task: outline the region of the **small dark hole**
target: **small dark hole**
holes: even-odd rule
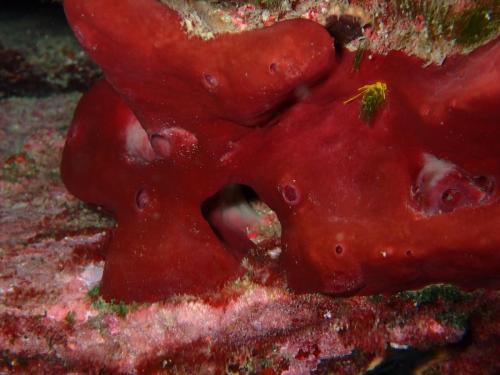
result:
[[[235,364],[231,363],[227,365],[227,370],[232,373],[239,373],[240,369],[240,368],[239,364]]]
[[[409,257],[413,256],[413,254],[411,250],[407,250],[406,252],[406,256]]]
[[[286,184],[282,189],[282,195],[286,203],[293,205],[298,204],[300,199],[300,194],[298,189],[295,185],[291,184]]]
[[[338,254],[342,254],[343,252],[343,247],[341,245],[337,245],[335,248],[335,252]]]
[[[446,204],[451,206],[455,206],[460,202],[461,198],[462,195],[460,191],[456,189],[448,189],[443,192],[442,197],[442,201]]]
[[[473,178],[473,183],[483,191],[487,193],[491,193],[494,189],[494,182],[489,178],[485,176],[477,176]]]
[[[138,209],[142,210],[147,207],[150,201],[149,195],[148,195],[147,191],[143,188],[137,191],[135,202],[136,200],[136,205]]]
[[[269,69],[271,73],[276,73],[278,70],[278,64],[276,63],[272,63],[271,65],[270,63]]]
[[[212,88],[214,88],[218,86],[218,81],[216,77],[210,74],[204,74],[204,79],[206,83],[206,85]]]
[[[475,184],[479,186],[483,186],[488,184],[488,178],[485,176],[475,176],[473,179]]]

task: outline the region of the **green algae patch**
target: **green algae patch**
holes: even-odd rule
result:
[[[452,24],[452,34],[457,43],[466,47],[471,47],[479,45],[491,39],[500,32],[500,3],[492,1],[487,5],[469,9],[457,14],[453,19]]]
[[[398,292],[395,297],[405,300],[412,300],[417,306],[435,303],[436,301],[440,300],[447,303],[452,303],[464,301],[470,299],[471,295],[463,291],[454,285],[448,284],[433,284],[419,290],[411,291]]]
[[[100,285],[95,285],[95,286],[88,290],[87,295],[92,301],[94,301],[100,297]]]
[[[368,300],[373,303],[376,304],[383,302],[385,300],[385,296],[382,294],[375,294],[367,296]]]
[[[450,311],[445,311],[441,312],[436,315],[436,320],[442,324],[464,330],[468,328],[469,324],[469,314],[464,312],[454,311],[448,310]]]
[[[100,286],[96,285],[87,292],[87,295],[90,299],[94,308],[100,312],[105,313],[115,314],[122,318],[126,317],[130,311],[137,309],[137,304],[126,304],[125,302],[112,300],[109,302],[105,301],[100,294]]]
[[[280,9],[280,8],[282,4],[282,0],[255,0],[252,2],[264,8],[271,9]]]
[[[473,5],[458,11],[452,9],[456,6],[456,2],[452,1],[422,0],[418,1],[408,0],[393,0],[394,7],[403,15],[411,19],[421,18],[424,21],[429,39],[434,40],[440,38],[453,39],[459,44],[465,47],[470,47],[479,45],[491,39],[500,32],[500,3],[496,0],[486,0],[478,1]]]
[[[410,26],[397,32],[402,36],[400,46],[394,45],[395,49],[401,48],[411,54],[426,58],[433,62],[440,64],[445,60],[446,56],[457,53],[468,53],[480,46],[496,38],[500,33],[500,2],[496,0],[489,0],[467,1],[459,4],[454,0],[391,0],[391,5],[397,15],[396,19],[406,19]],[[411,40],[420,42],[413,45]]]
[[[65,322],[70,326],[73,326],[75,324],[76,320],[76,315],[74,311],[70,311],[66,314],[65,318]]]
[[[359,88],[357,94],[342,103],[347,104],[361,97],[361,102],[360,117],[364,122],[369,123],[372,121],[378,112],[385,103],[386,101],[387,89],[387,85],[382,82],[377,82],[365,85]]]
[[[39,173],[39,169],[37,165],[36,161],[32,156],[25,152],[23,152],[18,154],[14,155],[7,159],[7,160],[0,170],[0,176],[6,181],[13,183],[25,178],[33,178],[37,177]]]
[[[416,0],[393,0],[392,3],[397,11],[404,16],[410,19],[416,19],[420,18],[425,23],[427,34],[429,39],[434,41],[448,34],[450,23],[451,6],[454,4],[450,1],[424,0],[414,1]]]
[[[356,72],[357,71],[359,71],[364,55],[366,47],[364,43],[361,43],[357,50],[356,49],[355,55],[353,61],[353,66],[352,70]]]

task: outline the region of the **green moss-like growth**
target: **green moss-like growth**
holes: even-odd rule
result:
[[[359,88],[357,94],[343,102],[347,104],[361,97],[361,102],[360,117],[364,122],[368,123],[372,121],[379,110],[382,107],[386,100],[387,86],[384,82],[374,82],[376,83],[366,85]]]
[[[116,302],[118,301],[111,300],[111,302],[106,302],[100,295],[100,286],[96,285],[87,292],[87,296],[91,299],[93,307],[97,310],[101,312],[108,313],[113,313],[123,318],[125,318],[129,312],[137,307],[135,304],[127,304],[122,301]]]
[[[21,179],[26,178],[32,178],[38,176],[39,172],[39,169],[33,157],[25,152],[15,155],[11,156],[7,161],[1,168],[1,175],[4,180],[10,182],[16,182]]]
[[[361,119],[365,122],[371,122],[379,110],[385,102],[386,98],[386,90],[387,88],[385,84],[381,84],[369,89],[364,93],[361,104]]]
[[[498,34],[500,29],[500,2],[496,1],[492,1],[480,7],[468,9],[456,15],[452,22],[453,26],[452,31],[452,35],[458,43],[464,46],[469,47],[481,44],[488,40],[496,34]]]
[[[397,11],[398,11],[404,16],[412,20],[419,16],[423,17],[426,26],[429,39],[434,40],[438,39],[439,37],[447,35],[448,32],[450,16],[449,17],[452,2],[448,0],[391,0]]]
[[[396,297],[403,299],[414,301],[416,305],[430,304],[440,300],[450,303],[451,302],[458,302],[466,300],[470,298],[470,294],[462,291],[454,285],[446,284],[434,284],[436,285],[431,285],[419,290],[413,291],[407,291],[398,293]]]
[[[482,44],[500,33],[500,2],[497,0],[479,0],[474,4],[466,9],[459,11],[452,11],[457,2],[448,0],[392,0],[392,4],[399,13],[412,20],[419,16],[423,18],[428,36],[429,40],[436,40],[441,38],[449,40],[454,40],[460,45],[467,47],[473,47]]]
[[[259,1],[255,1],[261,6],[270,9],[279,9],[282,3],[282,1],[280,0],[257,0]]]
[[[436,320],[446,325],[455,327],[459,329],[464,330],[468,328],[469,322],[469,318],[468,314],[462,312],[450,311],[445,311],[437,314],[436,316]]]
[[[356,51],[355,54],[353,61],[353,71],[358,71],[359,69],[364,56],[365,49],[365,45],[363,44],[361,44]]]
[[[109,303],[103,300],[102,297],[100,297],[92,303],[93,307],[97,310],[107,313],[113,313],[123,318],[125,318],[130,311],[133,307],[124,303],[123,301],[117,302],[113,300]]]
[[[367,297],[369,301],[375,304],[381,303],[384,299],[384,295],[380,294],[375,294]]]
[[[247,4],[252,4],[259,7],[272,10],[276,10],[280,9],[283,3],[283,0],[227,0],[210,0],[209,2],[214,5],[239,6]]]
[[[74,311],[70,311],[66,314],[65,319],[66,323],[70,326],[72,326],[76,323],[75,322],[76,315]]]
[[[100,295],[100,285],[98,284],[88,290],[87,295],[92,301],[96,300]]]

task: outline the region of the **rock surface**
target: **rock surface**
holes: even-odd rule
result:
[[[61,5],[57,4],[48,4],[25,0],[17,1],[6,0],[2,4],[2,11],[0,15],[0,98],[19,95],[40,96],[54,93],[88,89],[94,80],[100,76],[100,70],[89,59],[79,46],[67,25]]]

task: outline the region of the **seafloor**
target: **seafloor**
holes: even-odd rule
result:
[[[102,274],[105,244],[112,234],[114,222],[97,209],[80,203],[66,191],[60,180],[59,165],[64,138],[80,93],[74,90],[86,85],[72,86],[74,75],[64,81],[37,86],[11,83],[2,88],[5,97],[0,102],[0,373],[77,374],[89,373],[242,374],[360,374],[491,374],[500,373],[500,292],[480,290],[466,292],[449,285],[430,286],[422,290],[387,296],[336,298],[318,294],[296,295],[288,291],[280,280],[268,280],[264,269],[249,263],[247,275],[226,286],[222,291],[201,298],[178,296],[153,304],[128,305],[118,302],[106,303],[99,296],[99,282]],[[1,30],[2,44],[15,37],[15,26],[7,32]],[[79,72],[91,66],[83,57],[73,70]],[[74,50],[69,56],[79,56],[80,51],[67,39]],[[29,75],[19,74],[19,82],[29,82]],[[10,66],[0,57],[0,67]],[[57,64],[47,70],[60,71]],[[28,59],[30,52],[18,52]],[[92,66],[92,76],[99,74]]]

